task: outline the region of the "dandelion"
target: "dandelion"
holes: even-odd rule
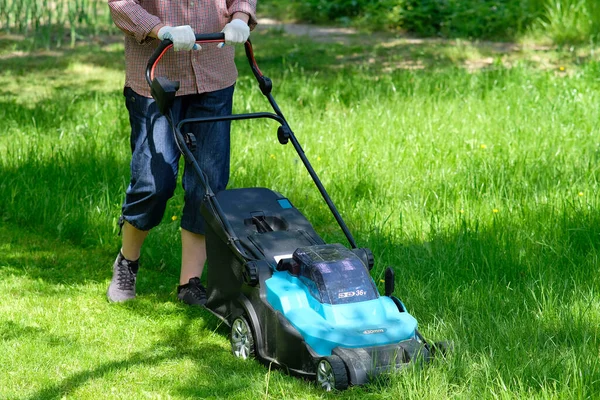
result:
[[[559,69],[559,71],[563,72],[567,69],[563,66],[560,66]]]
[[[178,217],[174,215],[174,216],[171,217],[172,222],[173,221],[176,221]]]
[[[483,144],[481,144],[480,147],[482,149],[486,149],[487,147],[487,145]]]
[[[492,213],[497,213],[500,211],[496,208],[495,207],[492,211],[494,212]]]
[[[584,193],[583,192],[579,192],[578,195],[579,197],[583,197],[584,195]]]

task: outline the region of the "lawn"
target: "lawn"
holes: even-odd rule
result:
[[[276,27],[255,32],[252,37],[259,68],[274,81],[274,96],[360,246],[372,248],[377,261],[372,275],[382,290],[382,273],[388,265],[396,269],[396,295],[403,300],[426,338],[452,340],[455,352],[422,368],[412,368],[342,393],[325,394],[314,385],[258,363],[238,360],[230,354],[227,328],[205,310],[187,308],[175,300],[180,258],[178,218],[183,204],[181,189],[169,204],[163,223],[151,233],[142,254],[137,300],[121,305],[109,304],[104,297],[119,244],[116,223],[128,177],[128,122],[122,97],[123,47],[119,38],[104,37],[66,49],[28,51],[28,41],[16,36],[0,36],[0,379],[0,398],[12,399],[357,398],[595,398],[600,392],[600,290],[599,137],[600,65],[596,49],[543,47],[533,43],[517,44],[431,40],[383,35],[293,36]],[[347,243],[291,147],[278,145],[274,122],[254,121],[234,124],[231,187],[265,186],[286,194],[328,242]],[[235,97],[236,112],[269,110],[239,50],[239,77]]]

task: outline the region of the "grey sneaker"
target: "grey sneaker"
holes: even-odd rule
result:
[[[132,261],[125,259],[120,252],[113,266],[113,276],[107,292],[107,297],[110,302],[123,302],[132,299],[136,297],[135,289],[136,277],[139,268],[138,261]]]
[[[203,285],[201,285],[199,278],[195,277],[190,279],[188,283],[183,285],[178,286],[178,299],[185,303],[189,305],[193,305],[202,306],[206,304],[207,300],[206,290]]]

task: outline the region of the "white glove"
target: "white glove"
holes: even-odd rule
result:
[[[234,19],[226,25],[222,31],[225,35],[225,43],[242,43],[246,42],[250,34],[250,30],[248,24],[240,19]]]
[[[187,50],[199,50],[201,47],[196,43],[194,30],[188,25],[187,25],[173,27],[169,26],[164,26],[160,28],[157,34],[158,39],[163,40],[167,39],[172,41],[174,51]]]

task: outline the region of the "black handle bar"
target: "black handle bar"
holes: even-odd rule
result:
[[[172,40],[166,39],[161,41],[159,45],[155,50],[151,56],[147,64],[146,71],[146,80],[150,86],[154,77],[154,69],[156,65],[168,49],[170,49],[173,45]],[[223,33],[212,33],[208,34],[196,34],[195,37],[197,43],[205,43],[224,42],[225,38]]]
[[[192,122],[206,122],[209,120],[227,120],[257,118],[270,118],[275,120],[281,124],[284,129],[286,140],[280,143],[285,144],[288,140],[291,141],[296,151],[335,218],[350,244],[352,248],[357,248],[356,244],[352,235],[322,184],[316,173],[310,164],[303,150],[274,99],[271,93],[272,87],[272,83],[270,79],[262,74],[256,62],[251,42],[248,40],[244,43],[246,55],[253,73],[259,84],[260,90],[267,98],[276,114],[258,113],[260,114],[245,114],[238,116],[232,116],[221,118],[204,118],[182,121],[176,127],[171,125],[177,135],[182,124]],[[157,64],[163,56],[173,45],[171,40],[163,40],[152,54],[148,62],[146,69],[146,79],[151,89],[154,78],[154,70]],[[208,34],[195,34],[196,43],[223,43],[225,38],[223,33],[210,33]],[[223,215],[217,202],[215,202],[217,212],[226,226],[226,230],[231,236],[230,240],[237,240],[234,235]],[[178,83],[176,88],[172,88],[170,95],[174,97],[178,87]],[[172,119],[168,117],[172,125],[173,123]],[[200,170],[200,177],[202,180],[202,174]],[[203,183],[206,190],[207,184]]]
[[[266,95],[271,92],[272,86],[270,79],[264,76],[258,67],[254,55],[253,49],[250,40],[248,40],[244,43],[246,55],[253,73],[259,84],[261,91]],[[146,78],[147,82],[151,87],[154,77],[154,70],[157,64],[163,56],[173,45],[171,40],[166,39],[161,41],[159,45],[155,50],[148,61],[146,69]],[[220,32],[219,33],[197,34],[195,35],[196,43],[222,43],[225,41],[225,37],[224,33]]]

